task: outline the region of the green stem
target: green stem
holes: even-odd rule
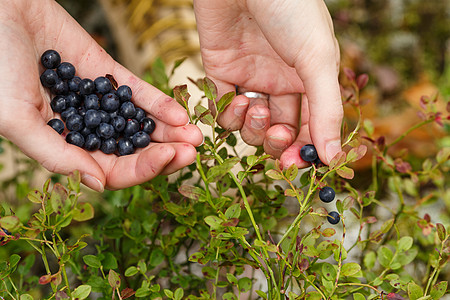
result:
[[[44,264],[45,270],[46,268],[47,275],[51,275],[51,272],[49,266],[48,261],[45,250],[44,244],[42,244],[41,249],[42,247],[41,251],[42,259]],[[55,286],[52,282],[51,285],[51,286],[54,293],[57,291]]]
[[[432,122],[435,120],[433,119],[427,119],[429,120],[425,120],[413,126],[407,130],[401,135],[396,139],[385,147],[384,155],[385,154],[386,154],[387,149],[398,143],[402,140],[414,130],[422,126]]]
[[[379,294],[383,293],[374,287],[368,284],[358,283],[341,283],[337,285],[340,286],[356,286],[365,287],[369,288],[373,290]]]
[[[311,281],[309,279],[306,275],[302,273],[302,275],[309,284],[320,294],[322,298],[320,299],[326,299],[326,296],[325,295],[319,287],[318,287]]]

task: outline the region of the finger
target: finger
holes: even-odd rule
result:
[[[94,79],[99,76],[103,76],[107,74],[113,75],[119,85],[129,85],[133,92],[133,102],[159,119],[164,121],[173,126],[179,126],[187,124],[189,120],[186,111],[173,99],[144,81],[140,79],[125,68],[113,60],[92,38],[66,11],[55,2],[51,1],[48,5],[53,7],[49,10],[44,10],[48,14],[53,13],[46,18],[42,18],[42,22],[47,22],[43,28],[47,31],[42,35],[48,38],[37,41],[38,47],[42,52],[50,48],[59,51],[63,60],[68,61],[75,65],[78,75],[82,77]],[[49,25],[47,20],[53,20],[54,23]]]
[[[241,95],[237,95],[230,104],[218,117],[218,122],[222,127],[232,131],[241,129],[244,123],[246,114],[249,106],[250,100],[246,97]]]
[[[175,149],[176,153],[171,161],[164,169],[161,174],[168,175],[173,173],[191,164],[195,161],[197,153],[196,149],[192,145],[184,143],[172,143],[171,146]]]
[[[78,147],[67,143],[58,133],[45,123],[40,114],[34,107],[30,109],[26,105],[22,105],[20,113],[17,117],[21,120],[21,125],[10,128],[6,127],[5,134],[8,139],[15,144],[28,156],[36,160],[45,168],[49,171],[66,175],[76,170],[80,171],[82,182],[89,187],[97,191],[102,192],[106,181],[103,171],[96,161],[85,151]]]
[[[267,132],[264,142],[264,148],[266,152],[277,158],[280,157],[281,153],[292,144],[296,137],[298,132],[300,109],[300,94],[290,94],[286,95],[271,96],[269,103],[271,121],[271,126]]]
[[[203,136],[202,133],[198,127],[192,124],[190,124],[183,126],[172,126],[165,123],[155,118],[155,131],[151,135],[152,140],[163,143],[170,142],[184,142],[189,143],[194,146],[198,146],[202,144],[203,140]]]
[[[99,151],[92,153],[92,155],[104,168],[107,180],[107,188],[114,190],[133,186],[150,180],[162,172],[174,157],[176,153],[174,147],[170,144],[162,144],[154,143],[144,149],[142,149],[131,155],[122,156],[118,157],[114,155],[105,155]]]
[[[265,135],[270,126],[270,111],[268,107],[261,104],[257,104],[248,109],[245,119],[245,121],[240,133],[242,138],[247,144],[256,146],[258,145],[262,145],[264,140]],[[251,99],[251,101],[255,99]]]

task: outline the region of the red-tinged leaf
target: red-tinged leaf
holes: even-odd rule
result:
[[[121,283],[120,276],[116,272],[111,269],[109,272],[108,277],[108,282],[110,286],[114,289],[119,288]]]
[[[355,72],[351,69],[347,67],[344,67],[343,70],[346,77],[351,81],[353,81],[354,80],[356,76]]]
[[[187,106],[187,104],[190,98],[190,94],[188,92],[187,85],[180,85],[175,87],[174,87],[173,91],[174,95],[174,99],[181,105],[186,108]]]
[[[383,149],[384,149],[386,142],[385,143],[385,138],[384,136],[380,136],[375,142],[378,148],[382,150]]]
[[[217,107],[218,113],[219,113],[223,112],[226,108],[233,100],[236,95],[235,91],[231,91],[233,92],[229,92],[223,95],[217,103]]]
[[[198,187],[187,185],[181,185],[178,190],[182,195],[190,199],[192,199],[198,201],[201,197],[205,196],[205,191]]]
[[[122,299],[126,299],[131,297],[136,293],[133,289],[129,288],[126,288],[121,291],[121,295]]]
[[[290,189],[286,189],[284,192],[284,195],[290,197],[296,197],[295,191],[289,188]]]
[[[328,228],[324,230],[323,229],[322,236],[326,237],[330,237],[333,236],[336,232],[336,230],[332,228]]]
[[[357,77],[356,82],[357,85],[360,90],[364,88],[367,84],[369,79],[369,76],[366,74],[362,74]]]
[[[304,258],[298,263],[298,267],[300,271],[301,272],[302,272],[306,271],[309,267],[309,263],[308,259]]]
[[[51,282],[56,286],[58,286],[62,281],[62,277],[60,272],[57,273],[51,276]]]
[[[70,173],[68,176],[68,184],[71,190],[77,193],[79,193],[80,189],[81,176],[79,171],[78,170],[74,170],[76,171]]]
[[[359,145],[357,148],[353,148],[348,152],[347,157],[347,162],[354,162],[359,160],[364,157],[364,156],[367,152],[367,146],[363,145]]]
[[[44,285],[50,283],[52,279],[52,276],[50,275],[44,275],[40,277],[39,280],[39,284]]]
[[[235,227],[237,226],[239,222],[239,218],[232,218],[223,223],[221,225],[225,227]]]
[[[198,88],[202,91],[203,91],[204,81],[204,79],[202,78],[195,80],[189,77],[188,78],[189,82],[190,81],[198,87],[196,88]]]
[[[66,299],[70,299],[68,295],[63,291],[57,291],[55,295],[55,299],[58,300]]]
[[[424,219],[428,224],[431,220],[431,218],[429,214],[427,212],[424,216]]]
[[[397,171],[401,173],[409,173],[412,169],[411,165],[409,163],[402,160],[398,158],[399,159],[396,159],[394,163]]]
[[[337,174],[342,177],[346,179],[353,179],[354,177],[354,170],[346,166],[343,166],[336,170],[336,172]]]
[[[330,169],[334,169],[338,167],[343,164],[346,160],[346,153],[342,151],[336,154],[330,162],[329,167]]]
[[[343,209],[346,210],[350,209],[353,205],[355,201],[354,197],[348,196],[344,199],[343,204]]]
[[[203,81],[203,90],[205,94],[206,97],[210,100],[215,101],[215,100],[217,97],[217,88],[213,81],[207,77],[205,77]]]
[[[53,187],[53,189],[51,193],[50,201],[54,212],[58,214],[62,214],[63,213],[64,203],[68,196],[68,193],[66,189],[60,183],[56,183]]]
[[[395,293],[392,293],[392,292],[386,295],[386,297],[387,299],[392,300],[403,300],[406,299],[401,296]]]
[[[442,241],[444,241],[446,237],[447,233],[446,234],[446,230],[443,224],[439,223],[436,223],[436,227],[439,239]]]
[[[20,221],[18,217],[14,216],[6,216],[1,218],[0,219],[0,227],[1,227],[9,231],[13,231],[19,227],[20,225]]]
[[[319,207],[315,209],[314,208],[314,213],[315,213],[321,216],[328,216],[328,211],[323,207]]]
[[[364,222],[368,224],[372,224],[377,222],[377,218],[373,216],[369,216],[365,218],[364,217]]]
[[[283,178],[281,172],[274,169],[271,169],[266,172],[266,176],[274,180],[279,180]]]

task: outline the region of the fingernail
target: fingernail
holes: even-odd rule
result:
[[[287,140],[284,138],[276,136],[269,136],[268,141],[269,146],[273,149],[278,150],[283,150],[287,148]]]
[[[251,127],[256,130],[260,130],[266,127],[267,121],[268,121],[268,117],[266,116],[262,116],[258,115],[256,116],[252,116],[250,122]]]
[[[241,104],[237,104],[234,109],[234,114],[239,117],[243,115],[247,109],[248,103],[239,103]]]
[[[87,186],[99,192],[103,192],[104,191],[104,187],[100,180],[88,174],[83,174],[81,177],[83,183]]]
[[[335,141],[331,141],[326,144],[326,154],[328,162],[330,162],[337,153],[341,151],[341,141],[339,140],[333,140]]]

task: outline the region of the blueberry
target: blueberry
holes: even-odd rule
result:
[[[90,134],[95,132],[96,131],[87,127],[84,127],[83,129],[79,131],[84,137],[86,137]]]
[[[138,132],[132,136],[132,140],[133,144],[136,148],[143,148],[147,146],[148,146],[151,141],[150,136],[146,133],[142,131],[140,131]]]
[[[108,93],[104,95],[103,96],[101,100],[101,105],[100,107],[107,112],[111,112],[115,111],[119,108],[120,104],[119,99],[114,93]]]
[[[328,203],[333,201],[335,197],[335,192],[333,188],[327,186],[327,187],[322,188],[319,192],[319,198],[324,202]]]
[[[84,148],[89,151],[94,151],[100,149],[101,143],[101,139],[94,133],[90,133],[92,134],[87,135],[85,139]]]
[[[112,85],[109,79],[105,77],[102,76],[97,78],[94,81],[95,87],[97,92],[104,95],[110,92],[112,88]]]
[[[51,87],[51,92],[56,95],[66,95],[69,91],[69,90],[67,82],[61,79],[58,79],[55,84]]]
[[[109,114],[111,121],[114,117],[119,116],[119,115],[118,111],[115,111],[110,113]]]
[[[67,107],[66,103],[66,99],[65,97],[61,95],[57,95],[51,100],[50,105],[52,110],[57,113],[62,113]]]
[[[52,69],[47,69],[41,74],[40,78],[41,84],[45,87],[49,88],[54,86],[58,80],[59,78],[56,72]]]
[[[69,131],[79,131],[83,129],[84,127],[84,121],[82,116],[78,114],[74,114],[67,118],[66,122],[66,126]]]
[[[117,143],[115,139],[114,138],[110,138],[102,141],[100,150],[104,153],[107,154],[114,154],[117,148]]]
[[[41,62],[44,67],[48,69],[54,69],[58,67],[58,66],[61,62],[61,58],[58,52],[54,50],[48,50],[44,52],[41,57]]]
[[[76,72],[75,68],[71,63],[67,62],[62,62],[57,68],[57,72],[60,77],[61,78],[67,80],[71,79],[75,76],[75,72]]]
[[[126,138],[123,138],[118,141],[117,146],[119,155],[123,156],[124,155],[128,155],[134,153],[134,149],[133,144],[130,139]]]
[[[135,117],[136,113],[136,109],[133,103],[129,101],[125,102],[123,102],[120,107],[120,114],[126,119],[130,119]]]
[[[140,125],[136,120],[132,119],[131,119],[127,121],[124,129],[123,132],[125,136],[131,136],[138,132],[140,129]]]
[[[121,132],[125,129],[126,121],[122,116],[117,116],[111,119],[111,124],[116,132]]]
[[[98,110],[90,109],[88,110],[87,110],[85,115],[84,118],[84,122],[87,128],[96,128],[101,122],[102,121],[100,112]]]
[[[83,78],[79,84],[79,91],[81,95],[86,95],[91,94],[95,92],[95,85],[93,81],[91,79],[85,78],[84,80]]]
[[[98,110],[100,107],[100,102],[98,96],[95,94],[87,94],[89,95],[84,95],[83,99],[84,107],[87,109],[85,110],[93,109]]]
[[[134,119],[136,119],[139,123],[143,121],[142,120],[146,117],[146,114],[144,110],[138,107],[136,107],[135,109],[136,111],[136,115],[135,113]]]
[[[97,135],[102,138],[105,139],[111,138],[114,134],[115,132],[113,126],[107,123],[100,123],[96,131]]]
[[[332,211],[332,213],[331,211],[327,217],[327,219],[329,223],[334,225],[340,222],[340,217],[338,212],[334,211]]]
[[[82,148],[85,140],[82,134],[76,131],[72,131],[68,133],[66,137],[66,142],[77,146]]]
[[[316,167],[321,167],[325,165],[320,159],[318,156],[317,159],[314,160],[313,163]]]
[[[310,144],[307,144],[303,146],[300,151],[300,156],[304,161],[308,162],[312,162],[318,158],[318,155],[314,145]]]
[[[75,114],[78,114],[78,110],[74,107],[69,107],[61,113],[61,118],[64,122],[65,121],[71,116]]]
[[[46,124],[48,125],[54,129],[58,134],[62,134],[64,130],[64,124],[61,120],[57,119],[52,119]]]
[[[83,117],[84,117],[87,110],[86,109],[84,106],[82,106],[78,108],[78,114],[82,116]]]
[[[81,107],[81,100],[82,102],[81,96],[77,93],[72,91],[68,93],[66,97],[66,103],[68,107],[73,107],[78,108],[80,105]]]
[[[115,93],[119,98],[120,102],[123,102],[130,101],[132,97],[132,91],[130,87],[126,85],[123,85],[118,87]]]
[[[98,110],[98,111],[100,114],[101,118],[101,122],[104,123],[109,123],[111,120],[110,114],[106,112],[103,110]]]
[[[141,121],[142,131],[143,131],[150,135],[151,134],[152,134],[155,129],[156,125],[153,119],[146,117]]]
[[[68,80],[68,86],[70,91],[75,92],[79,92],[79,86],[81,82],[81,78],[77,76],[74,76],[72,79]]]
[[[0,227],[0,231],[1,229],[4,233],[4,234],[8,235],[12,235],[13,234],[6,229]],[[5,236],[0,236],[0,242],[3,242],[5,238]]]

